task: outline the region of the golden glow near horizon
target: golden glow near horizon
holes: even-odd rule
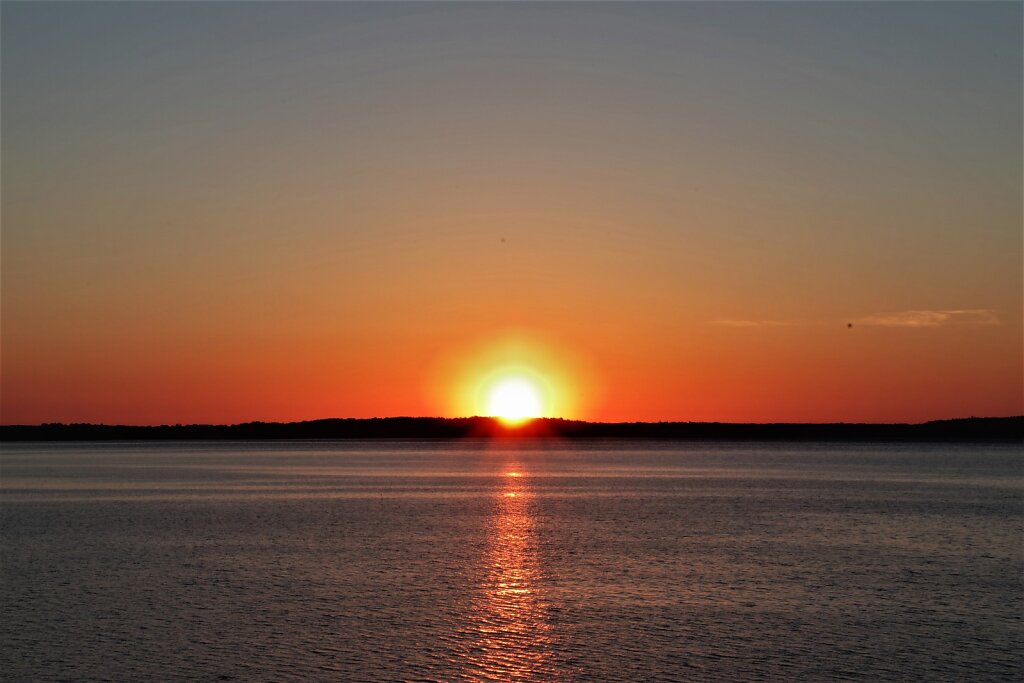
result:
[[[595,397],[595,373],[586,369],[577,356],[555,343],[521,332],[508,332],[498,336],[455,350],[448,361],[438,368],[435,381],[435,393],[442,395],[449,415],[476,415],[496,417],[509,424],[518,424],[530,418],[545,417],[576,418],[591,408]]]

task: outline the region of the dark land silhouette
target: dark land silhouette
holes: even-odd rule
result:
[[[208,425],[204,424],[147,426],[47,423],[39,425],[0,425],[0,441],[203,440],[346,439],[428,439],[556,437],[566,439],[637,439],[735,441],[892,441],[951,442],[991,441],[1024,442],[1024,416],[1011,417],[951,419],[915,424],[830,423],[826,424],[782,423],[652,422],[605,423],[546,418],[539,418],[512,426],[490,417],[445,418],[429,417],[397,417],[362,419],[325,419],[287,423],[253,422],[229,425]]]

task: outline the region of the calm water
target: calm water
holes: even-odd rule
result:
[[[3,445],[0,466],[2,537],[0,676],[7,680],[437,680],[584,681],[816,679],[909,680],[1013,680],[1024,672],[1022,565],[1024,457],[1019,446],[575,443],[514,446],[483,442],[289,443]]]

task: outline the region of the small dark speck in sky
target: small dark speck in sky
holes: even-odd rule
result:
[[[853,323],[847,323],[847,328],[851,328],[853,327]]]

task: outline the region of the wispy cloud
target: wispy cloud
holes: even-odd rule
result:
[[[794,326],[808,323],[794,322],[790,322],[775,320],[755,320],[733,319],[720,319],[709,321],[709,324],[727,327],[746,328]]]
[[[794,320],[790,321],[766,319],[719,319],[708,321],[712,325],[737,328],[802,327],[838,325],[917,328],[962,325],[984,326],[1001,325],[1001,320],[992,309],[945,309],[943,310],[911,310],[895,312],[877,313],[862,317],[843,320]]]
[[[955,325],[966,325],[985,326],[1002,324],[1000,320],[993,310],[987,309],[955,309],[951,310],[911,310],[899,312],[873,314],[854,321],[856,324],[870,326],[895,327],[933,327]]]

